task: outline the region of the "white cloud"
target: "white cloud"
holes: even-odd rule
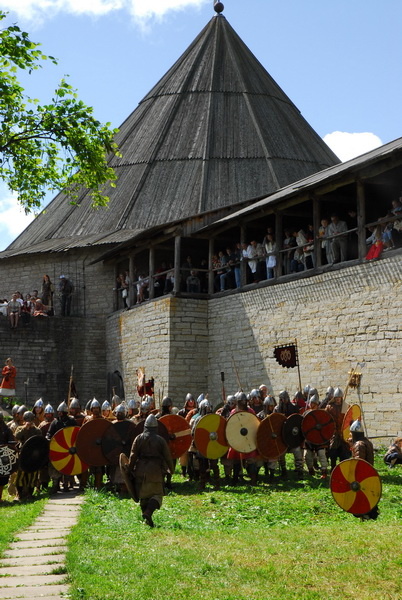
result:
[[[326,143],[333,151],[337,155],[341,161],[346,161],[379,147],[383,144],[380,138],[376,135],[370,132],[354,133],[336,131],[326,135],[323,138]]]
[[[79,15],[103,16],[111,12],[124,9],[128,11],[138,23],[143,23],[153,18],[163,17],[168,11],[181,10],[190,7],[201,7],[212,0],[0,0],[0,8],[17,14],[19,18],[41,21],[60,13]]]
[[[23,209],[20,205],[15,197],[1,189],[0,192],[0,251],[4,250],[29,224],[35,218],[34,214],[26,215]]]

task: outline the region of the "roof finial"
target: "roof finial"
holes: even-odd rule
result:
[[[224,8],[224,7],[223,3],[217,0],[214,0],[214,10],[219,14],[223,12]]]

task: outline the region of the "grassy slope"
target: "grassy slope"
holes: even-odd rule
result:
[[[376,466],[383,479],[383,495],[380,505],[380,518],[376,521],[362,522],[337,507],[326,484],[308,477],[304,482],[278,480],[272,487],[262,482],[254,489],[246,485],[235,488],[223,487],[221,491],[198,493],[194,486],[175,476],[175,491],[165,499],[162,509],[155,516],[156,528],[152,530],[141,524],[139,507],[130,500],[116,498],[113,494],[89,492],[79,523],[70,536],[70,550],[68,556],[68,570],[72,580],[72,599],[109,600],[262,600],[268,599],[329,600],[345,597],[356,599],[396,600],[402,598],[401,520],[402,512],[400,489],[402,474],[400,470],[388,471],[378,459]]]

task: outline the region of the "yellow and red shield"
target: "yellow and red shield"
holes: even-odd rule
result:
[[[347,410],[344,417],[342,427],[342,435],[344,440],[347,441],[350,436],[350,425],[356,420],[361,420],[361,409],[359,405],[353,403]]]
[[[228,443],[226,437],[226,421],[222,416],[215,413],[211,413],[204,416],[200,419],[196,425],[194,433],[194,441],[198,452],[208,459],[217,459],[223,456],[228,451]]]
[[[363,515],[369,513],[378,503],[381,497],[382,489],[381,480],[375,468],[365,460],[352,458],[341,462],[340,464],[336,466],[331,475],[330,486],[333,497],[336,503],[344,510],[355,515]]]
[[[77,475],[87,470],[89,466],[77,455],[76,444],[77,435],[80,429],[78,426],[71,426],[57,431],[50,440],[49,453],[49,458],[54,468],[64,474],[69,475]]]

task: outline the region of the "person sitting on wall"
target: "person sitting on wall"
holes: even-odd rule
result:
[[[17,328],[19,319],[21,312],[21,304],[17,298],[17,294],[16,292],[12,295],[12,299],[8,302],[8,306],[7,310],[10,323],[10,328]]]
[[[33,317],[48,317],[48,315],[45,307],[41,300],[37,299],[35,303],[35,309],[34,307]]]

